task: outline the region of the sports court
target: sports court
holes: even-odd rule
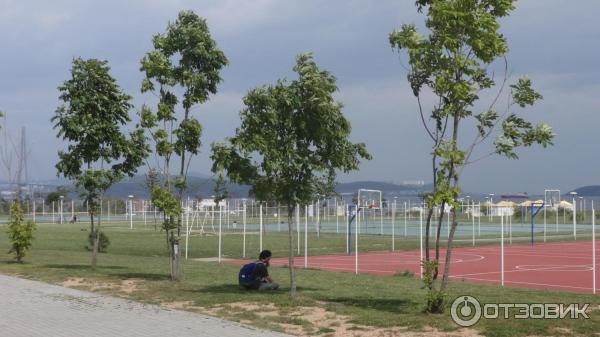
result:
[[[504,250],[504,285],[511,287],[545,289],[589,293],[593,293],[592,280],[593,258],[591,241],[585,241],[542,243],[533,245],[527,244],[505,245]],[[452,253],[451,278],[456,281],[461,280],[481,283],[502,284],[501,249],[499,245],[455,248]],[[409,271],[419,276],[420,270],[420,251],[376,252],[358,253],[358,272],[379,275],[393,275],[399,272]],[[307,267],[338,272],[355,272],[355,255],[338,255],[308,256]],[[272,259],[272,266],[287,266],[287,258]],[[299,257],[295,259],[296,266],[303,267],[305,262],[304,257]],[[445,250],[441,250],[441,255],[445,257]]]

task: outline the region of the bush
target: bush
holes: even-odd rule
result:
[[[103,253],[107,252],[107,249],[110,243],[110,241],[107,235],[103,232],[99,232],[100,235],[98,245],[98,252]],[[98,232],[96,231],[95,231],[90,233],[88,237],[88,241],[89,245],[85,248],[91,251],[93,248],[95,236],[94,234]]]
[[[445,309],[446,304],[446,300],[447,294],[439,290],[435,289],[433,275],[434,271],[439,265],[438,261],[434,260],[427,261],[423,260],[422,262],[423,270],[423,280],[424,286],[427,290],[425,312],[430,313],[443,313]]]
[[[36,228],[35,224],[31,221],[24,222],[25,219],[21,208],[18,203],[13,203],[10,209],[10,216],[7,231],[8,236],[11,246],[9,253],[14,253],[17,261],[22,263],[22,260],[26,255],[32,244],[33,238],[33,234]]]

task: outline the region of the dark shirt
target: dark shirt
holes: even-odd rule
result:
[[[264,284],[264,278],[269,276],[267,268],[263,261],[258,261],[257,260],[255,270],[254,268],[255,279],[250,285],[246,286],[247,288],[252,289],[258,289],[263,282]]]
[[[262,281],[262,279],[269,276],[268,271],[266,266],[263,262],[259,261],[256,263],[255,272],[256,279],[258,279]]]

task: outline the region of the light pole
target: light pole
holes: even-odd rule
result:
[[[485,198],[486,202],[487,210],[486,210],[488,214],[488,219],[490,216],[490,209],[489,205],[490,205],[489,197],[486,196]]]
[[[584,200],[582,196],[580,196],[579,199],[579,204],[580,210],[582,214],[582,221],[585,222],[585,213]]]
[[[60,223],[62,226],[63,222],[63,203],[64,197],[62,194],[60,197]]]
[[[490,198],[490,206],[489,204],[490,208],[490,216],[489,218],[491,223],[492,217],[493,203],[493,199],[494,193],[491,193],[489,194]]]
[[[130,229],[133,229],[133,195],[130,195],[128,196],[129,200],[130,208],[129,206],[130,220]]]
[[[572,217],[573,223],[573,231],[574,239],[576,239],[576,216],[576,198],[577,192],[573,192],[575,191],[569,193],[572,197],[572,207],[573,219]]]

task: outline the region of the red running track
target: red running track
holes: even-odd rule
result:
[[[506,286],[590,293],[592,292],[592,241],[574,241],[570,242],[551,243],[530,245],[526,244],[504,245],[504,282]],[[452,263],[450,273],[452,279],[472,282],[501,284],[501,267],[500,246],[484,246],[482,247],[471,247],[455,248],[452,253]],[[358,253],[358,272],[381,275],[390,275],[408,270],[419,276],[420,268],[420,251],[411,251]],[[349,255],[308,256],[308,267],[337,272],[355,272],[355,255]],[[270,262],[274,266],[288,265],[287,258],[275,258]],[[294,264],[300,268],[304,266],[304,257],[297,257]],[[597,240],[596,252],[600,251],[600,246]],[[441,253],[443,262],[445,255],[445,249]],[[596,289],[600,289],[597,283]],[[600,273],[596,272],[597,278]]]

